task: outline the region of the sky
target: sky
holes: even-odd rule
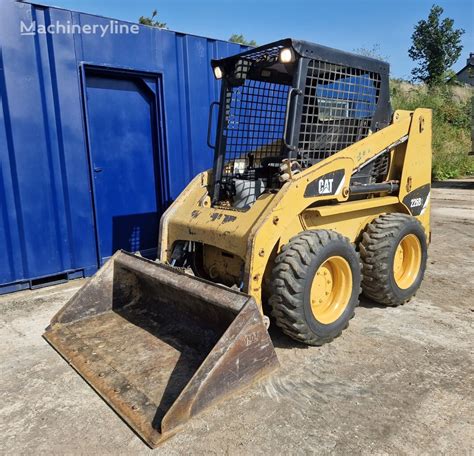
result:
[[[474,52],[473,24],[474,20],[474,0],[274,0],[132,0],[38,0],[39,3],[135,22],[141,15],[150,16],[154,9],[158,9],[160,21],[167,23],[172,30],[220,39],[228,39],[232,33],[241,34],[262,44],[288,37],[306,40],[351,52],[360,48],[370,49],[378,45],[379,54],[387,58],[391,65],[391,76],[409,79],[414,64],[408,55],[414,25],[421,19],[426,18],[433,3],[444,7],[444,15],[453,18],[456,26],[465,30],[462,41],[464,48],[460,58],[453,68],[457,71],[464,67],[470,52]]]

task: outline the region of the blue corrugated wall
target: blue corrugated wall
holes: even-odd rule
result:
[[[211,102],[218,99],[218,85],[212,74],[209,63],[211,58],[224,57],[244,50],[240,45],[148,27],[141,26],[138,34],[117,35],[55,34],[38,34],[24,37],[20,33],[20,21],[46,25],[57,22],[76,24],[107,24],[109,19],[81,13],[6,0],[0,1],[0,293],[19,289],[44,282],[41,278],[60,279],[92,274],[98,267],[97,241],[82,97],[81,68],[85,65],[146,72],[160,75],[162,91],[164,147],[167,201],[174,199],[195,174],[211,165],[213,152],[206,144],[208,108]]]

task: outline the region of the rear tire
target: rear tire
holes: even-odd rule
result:
[[[369,224],[363,235],[360,245],[360,253],[363,266],[363,275],[362,288],[365,295],[376,302],[388,306],[397,306],[410,300],[421,285],[426,267],[427,255],[427,244],[425,232],[419,221],[414,217],[404,214],[395,213],[382,215]]]
[[[321,345],[331,341],[347,327],[357,305],[360,292],[361,274],[359,257],[349,240],[336,232],[325,230],[303,232],[292,238],[282,249],[281,253],[276,257],[271,280],[272,295],[269,301],[277,325],[290,337],[308,345]]]

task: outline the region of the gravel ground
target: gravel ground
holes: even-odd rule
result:
[[[274,376],[192,420],[184,430],[155,450],[155,454],[309,454],[473,454],[474,380],[472,348],[474,299],[474,179],[436,185],[432,192],[432,241],[426,278],[415,299],[407,305],[396,308],[383,308],[363,299],[349,328],[334,343],[318,348],[297,346],[273,328],[271,333],[282,367]],[[40,336],[51,317],[85,281],[79,280],[63,285],[0,297],[0,436],[0,454],[39,453],[75,454],[144,454],[152,452]]]

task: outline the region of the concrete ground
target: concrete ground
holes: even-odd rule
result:
[[[157,449],[155,454],[305,454],[311,453],[328,454],[473,454],[474,382],[472,353],[474,297],[474,180],[435,185],[432,194],[432,241],[426,278],[415,299],[406,306],[385,309],[363,299],[349,328],[333,343],[321,348],[303,348],[294,344],[274,328],[271,333],[282,367],[274,376],[192,420],[184,430]],[[0,454],[39,453],[76,454],[146,454],[152,452],[40,336],[50,318],[84,282],[75,281],[68,284],[40,290],[23,292],[0,298]]]

